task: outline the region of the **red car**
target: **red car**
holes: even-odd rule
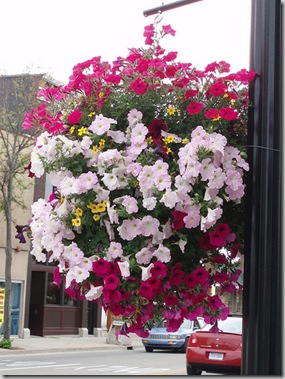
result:
[[[207,325],[202,329],[192,334],[189,339],[186,354],[186,369],[188,375],[201,375],[202,371],[213,373],[230,374],[240,374],[241,370],[242,342],[242,317],[237,317],[229,316],[226,320],[218,322],[218,328],[221,330],[217,333],[209,332],[211,325]]]

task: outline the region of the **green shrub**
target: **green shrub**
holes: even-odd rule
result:
[[[0,348],[10,349],[12,346],[12,341],[14,340],[9,339],[9,340],[2,338],[0,341]]]

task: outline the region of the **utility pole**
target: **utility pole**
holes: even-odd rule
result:
[[[281,129],[282,109],[282,45],[281,36],[283,32],[281,0],[252,0],[250,69],[257,72],[257,78],[252,84],[250,90],[250,99],[253,105],[249,112],[248,135],[248,159],[250,167],[246,191],[246,230],[244,276],[243,329],[242,375],[282,375],[281,353],[282,354],[281,342],[283,330],[282,319],[282,259],[281,255],[282,191],[282,134]],[[142,13],[147,16],[193,3],[201,0],[186,0],[172,3],[148,10]]]
[[[248,136],[248,160],[250,168],[246,192],[246,228],[244,270],[243,338],[242,375],[281,375],[282,303],[282,259],[281,255],[282,189],[282,135],[281,128],[282,112],[282,48],[281,37],[282,33],[281,6],[280,0],[252,0],[252,18],[250,68],[257,72],[257,77],[250,89],[250,98],[254,106],[249,111]]]

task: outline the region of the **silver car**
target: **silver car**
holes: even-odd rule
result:
[[[171,350],[178,350],[185,353],[189,337],[193,332],[202,328],[205,324],[203,318],[197,318],[197,320],[193,321],[186,319],[185,318],[179,329],[175,332],[166,332],[165,321],[163,321],[158,325],[149,330],[149,337],[141,339],[145,348],[146,352],[151,352],[155,349],[159,349],[164,350],[166,349]]]

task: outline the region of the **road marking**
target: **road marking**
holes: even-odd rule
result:
[[[145,375],[149,374],[156,375],[163,375],[167,373],[169,375],[176,373],[181,373],[186,371],[184,370],[172,370],[168,368],[143,367],[133,366],[114,365],[110,366],[106,365],[95,365],[85,366],[80,363],[62,364],[58,364],[55,362],[29,361],[14,361],[8,360],[0,364],[5,365],[5,369],[2,365],[0,371],[7,371],[30,369],[52,368],[56,370],[61,370],[69,368],[73,368],[74,371],[100,372],[117,373],[124,373],[138,375]]]
[[[43,361],[12,361],[12,363],[9,363],[5,365],[8,367],[14,367],[18,366],[22,367],[26,365],[35,365],[39,364],[39,365],[43,364]],[[44,362],[45,365],[57,364],[55,363],[57,362],[52,361],[54,362]]]
[[[167,368],[141,367],[135,366],[111,365],[112,366],[104,365],[94,365],[92,366],[81,366],[74,368],[74,371],[78,371],[85,370],[91,372],[91,371],[102,372],[107,372],[120,373],[124,372],[130,374],[141,374],[146,372],[150,373],[159,372],[164,375],[166,371],[168,372],[171,370]],[[56,367],[56,369],[64,369],[64,367]]]
[[[79,365],[79,363],[75,363],[73,364],[64,364],[56,365],[58,364],[42,365],[38,366],[22,367],[12,367],[7,365],[6,368],[0,368],[0,371],[17,370],[30,369],[47,368],[56,368],[62,366],[66,367],[75,366]]]

